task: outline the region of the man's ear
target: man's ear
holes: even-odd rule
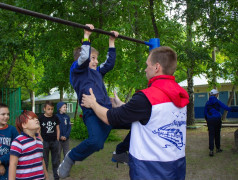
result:
[[[158,72],[161,67],[159,63],[157,63],[156,62],[155,67],[156,72]]]

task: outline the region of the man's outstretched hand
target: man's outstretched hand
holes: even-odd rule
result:
[[[125,104],[125,103],[121,101],[117,95],[116,91],[114,91],[114,98],[110,97],[110,100],[112,104],[113,109],[114,108],[119,107],[124,104]]]
[[[89,89],[90,95],[83,94],[82,97],[81,106],[88,108],[92,108],[93,106],[94,104],[95,106],[96,100],[95,96],[92,89],[92,88]]]
[[[83,94],[82,97],[81,106],[88,108],[90,108],[94,111],[98,118],[102,120],[105,124],[109,125],[109,123],[107,117],[107,113],[108,109],[100,105],[96,102],[96,99],[94,94],[92,88],[89,89],[90,95]]]

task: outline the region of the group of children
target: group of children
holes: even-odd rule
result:
[[[24,110],[19,117],[16,118],[16,127],[7,124],[9,119],[9,109],[6,104],[0,103],[0,180],[31,179],[49,179],[47,171],[48,169],[49,153],[51,150],[52,166],[54,179],[59,179],[57,171],[60,161],[60,156],[62,149],[65,156],[69,148],[69,137],[71,129],[70,119],[66,112],[66,104],[60,101],[57,105],[57,114],[53,115],[54,106],[51,101],[46,101],[44,108],[44,113],[38,118],[36,114],[31,111]]]
[[[105,124],[97,117],[91,109],[81,107],[83,111],[83,118],[84,122],[87,127],[89,137],[69,152],[69,137],[71,129],[70,119],[66,112],[66,104],[62,102],[57,103],[57,114],[53,115],[54,107],[51,101],[46,101],[44,108],[44,113],[38,118],[36,114],[30,111],[23,111],[21,115],[16,119],[16,128],[7,124],[9,117],[9,111],[6,105],[0,105],[0,136],[3,129],[8,129],[9,132],[4,133],[9,137],[6,154],[8,160],[1,160],[4,158],[0,153],[0,180],[3,176],[7,179],[7,172],[10,155],[9,180],[18,179],[48,179],[48,174],[49,152],[51,152],[53,175],[55,180],[69,176],[70,170],[75,161],[82,161],[93,153],[102,149],[112,127]],[[115,48],[115,39],[119,33],[115,31],[111,31],[114,35],[109,37],[109,46],[107,60],[98,67],[98,51],[90,46],[89,36],[91,35],[94,26],[90,24],[86,25],[92,30],[84,30],[84,37],[82,46],[74,51],[74,57],[75,61],[72,65],[70,71],[70,81],[78,96],[79,102],[81,102],[82,94],[89,94],[89,88],[93,88],[96,96],[99,103],[107,108],[113,108],[108,95],[103,80],[103,76],[113,68],[115,64],[116,53]],[[118,157],[121,159],[121,155],[125,155],[125,162],[129,162],[127,152],[129,148],[130,133],[124,141],[118,145],[116,152],[114,152],[113,157],[115,160],[119,151]],[[62,148],[65,157],[60,165],[60,156]],[[125,128],[123,127],[113,127],[116,128]],[[18,136],[17,129],[20,134]],[[125,125],[130,129],[130,126]]]

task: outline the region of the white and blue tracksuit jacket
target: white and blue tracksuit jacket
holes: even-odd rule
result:
[[[173,76],[162,75],[164,76],[153,77],[150,81],[151,86],[149,88],[142,90],[150,102],[152,106],[151,116],[147,124],[143,125],[139,122],[133,122],[132,127],[130,147],[130,173],[131,179],[140,180],[155,180],[162,179],[160,180],[185,179],[186,165],[185,153],[186,137],[186,106],[188,103],[188,93],[176,83]]]

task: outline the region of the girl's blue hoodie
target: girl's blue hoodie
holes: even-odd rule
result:
[[[60,137],[63,136],[65,136],[68,140],[70,135],[71,129],[70,117],[66,114],[60,114],[58,110],[57,114],[56,114],[60,121]]]

